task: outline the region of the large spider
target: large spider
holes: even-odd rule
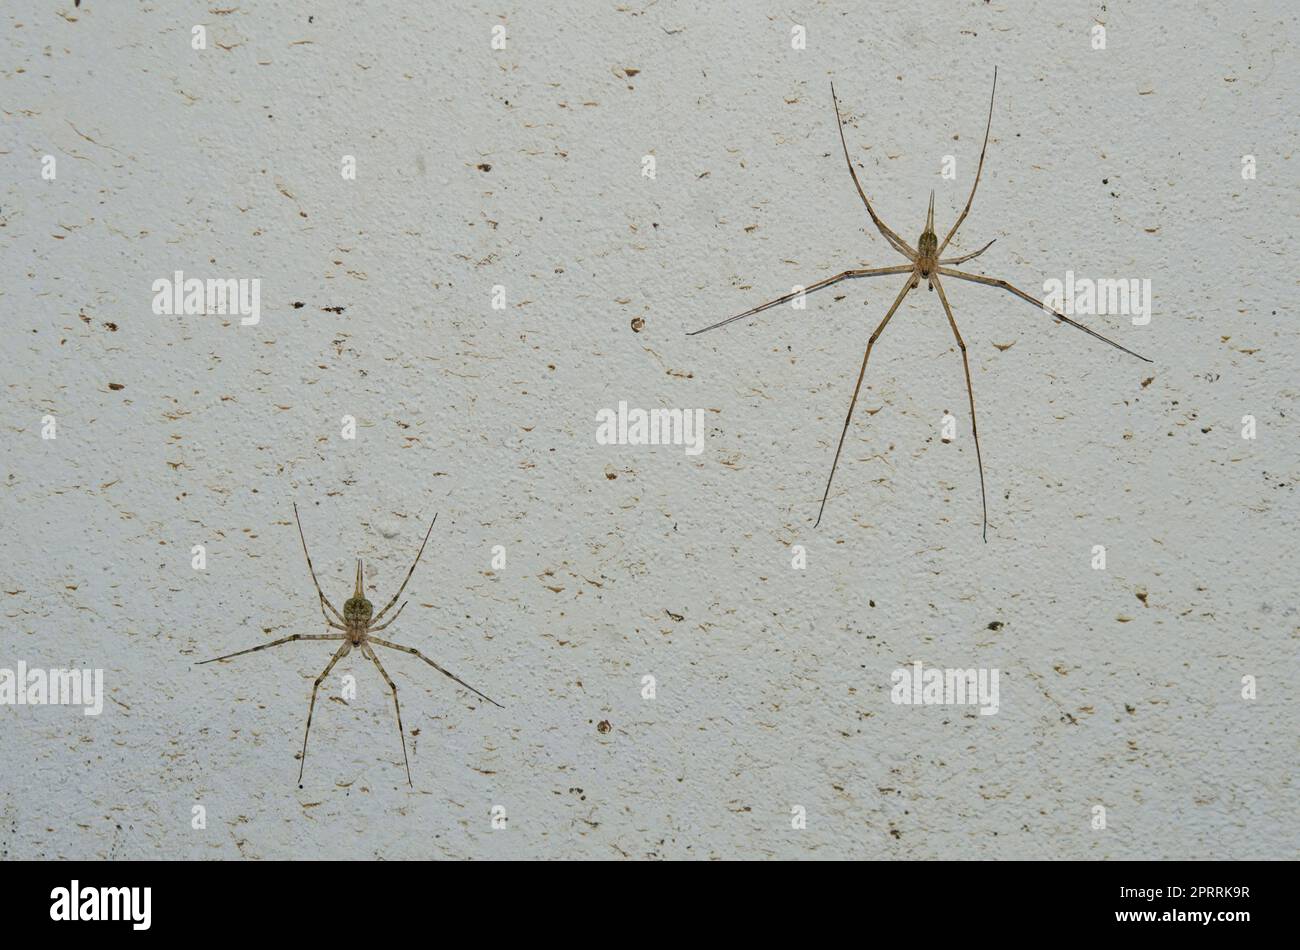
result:
[[[841,434],[815,526],[819,525],[872,348],[907,294],[925,280],[932,291],[937,291],[963,360],[970,404],[972,428],[980,477],[983,514],[983,538],[987,543],[987,505],[967,350],[954,318],[939,275],[1001,288],[1050,313],[1055,317],[1145,362],[1152,362],[1063,314],[1004,280],[957,270],[947,265],[961,264],[982,254],[993,242],[965,256],[943,259],[942,255],[970,210],[981,173],[990,128],[997,74],[995,66],[988,120],[975,180],[967,203],[943,241],[939,242],[934,230],[934,194],[932,190],[924,229],[915,248],[911,247],[879,218],[862,188],[848,153],[833,83],[831,89],[844,156],[854,183],[872,221],[892,248],[908,259],[908,264],[874,268],[848,270],[689,334],[694,335],[718,328],[847,279],[907,273],[907,280],[882,320],[870,336]]]

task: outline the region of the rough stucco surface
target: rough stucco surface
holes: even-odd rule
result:
[[[108,699],[98,719],[66,706],[0,706],[0,854],[8,858],[555,857],[1295,858],[1297,854],[1297,439],[1295,6],[1036,4],[626,4],[130,3],[9,1],[1,12],[0,301],[4,313],[2,666],[102,667]],[[1156,300],[1149,326],[1113,314],[1082,318],[1155,361],[1144,365],[989,287],[945,285],[969,347],[990,500],[986,545],[960,358],[934,293],[914,292],[876,348],[822,526],[812,525],[865,341],[902,281],[856,281],[703,337],[683,333],[850,266],[899,262],[868,222],[840,156],[828,86],[835,79],[853,157],[884,218],[913,241],[933,188],[941,233],[969,193],[995,63],[1001,68],[987,164],[959,249],[998,240],[974,265],[1041,294],[1045,277],[1150,278]],[[354,652],[321,687],[302,790],[295,781],[308,695],[330,646],[298,643],[212,666],[195,661],[296,632],[322,629],[291,513],[297,501],[325,593],[341,602],[362,556],[373,601],[392,596],[434,511],[441,514],[391,637],[418,647],[507,706],[491,708],[410,657],[383,656],[399,688],[415,787],[407,788],[389,695],[372,666]],[[890,671],[911,662],[1001,670],[1000,712],[890,702]],[[151,283],[180,269],[188,276],[261,278],[262,320],[153,314]],[[597,445],[595,413],[618,405],[706,409],[706,449]],[[208,49],[190,49],[192,25],[207,26]],[[791,50],[791,25],[807,27],[807,49]],[[946,410],[959,421],[953,442],[939,437]],[[357,156],[357,180],[339,175],[342,155]],[[1106,50],[1090,48],[1093,24],[1107,26]],[[507,50],[490,49],[495,24],[507,26]],[[194,544],[206,545],[206,571],[189,566]]]

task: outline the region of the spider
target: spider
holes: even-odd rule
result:
[[[315,575],[295,502],[293,509],[309,571],[316,587],[323,616],[328,627],[343,632],[334,634],[295,634],[265,644],[201,662],[197,665],[220,661],[299,640],[318,641],[344,641],[314,683],[304,737],[298,781],[301,789],[307,744],[318,688],[338,662],[356,648],[372,661],[392,693],[408,782],[413,788],[407,755],[396,688],[371,646],[383,647],[415,656],[475,694],[500,708],[505,708],[433,661],[416,649],[378,638],[374,634],[385,629],[395,621],[406,605],[406,600],[388,620],[380,622],[401,596],[419,561],[437,518],[436,513],[414,561],[397,593],[380,612],[372,617],[372,603],[365,598],[363,586],[363,562],[357,559],[355,587],[352,597],[345,601],[341,614],[323,593]]]
[[[906,296],[924,280],[930,290],[937,292],[963,360],[971,412],[972,430],[979,469],[983,518],[983,539],[987,544],[987,506],[967,348],[959,331],[941,281],[942,276],[1000,288],[1050,313],[1059,321],[1065,322],[1118,349],[1145,362],[1151,361],[1064,315],[1005,280],[954,269],[951,265],[961,264],[984,253],[993,241],[969,254],[945,259],[942,254],[969,213],[978,185],[986,151],[996,89],[997,70],[995,66],[988,120],[974,183],[965,206],[941,243],[934,232],[934,194],[932,190],[924,229],[915,248],[909,245],[876,214],[860,183],[848,153],[833,82],[831,90],[843,152],[854,184],[873,223],[890,246],[908,260],[907,264],[861,269],[850,269],[709,326],[687,334],[692,336],[718,328],[847,279],[902,274],[908,275],[903,287],[879,324],[869,338],[814,527],[819,525],[873,346]]]

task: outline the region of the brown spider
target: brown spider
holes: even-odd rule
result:
[[[405,600],[388,621],[379,622],[396,603],[413,573],[436,522],[436,513],[416,557],[401,586],[390,602],[372,619],[372,604],[364,596],[362,560],[357,561],[355,589],[351,598],[345,600],[341,614],[323,593],[315,575],[295,503],[293,507],[304,552],[326,624],[342,633],[309,635],[297,634],[224,656],[202,661],[198,665],[227,659],[299,640],[344,642],[314,682],[304,738],[298,782],[301,789],[307,742],[318,688],[340,659],[356,648],[372,661],[392,692],[409,785],[413,786],[410,773],[396,687],[371,647],[372,644],[413,655],[477,695],[500,708],[505,708],[443,668],[416,649],[374,637],[374,633],[384,630],[395,621],[406,605]]]
[[[981,255],[993,242],[965,256],[942,259],[942,254],[969,212],[981,174],[991,121],[997,74],[995,66],[988,121],[974,184],[966,205],[941,244],[934,231],[934,194],[932,190],[924,229],[914,250],[877,216],[860,183],[848,153],[833,84],[831,90],[843,152],[856,188],[874,224],[891,247],[909,260],[908,264],[874,268],[848,270],[689,334],[694,335],[721,327],[846,279],[907,273],[907,280],[893,303],[869,339],[828,479],[815,526],[819,525],[872,348],[907,294],[925,280],[930,290],[937,291],[963,360],[972,416],[971,420],[980,478],[983,513],[983,538],[987,543],[987,507],[967,349],[958,329],[940,279],[940,275],[1001,288],[1050,313],[1055,317],[1145,362],[1151,361],[1060,313],[1004,280],[953,269],[947,265],[959,264]]]

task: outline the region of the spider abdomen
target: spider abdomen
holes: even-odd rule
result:
[[[346,624],[351,627],[366,627],[370,620],[373,610],[371,602],[362,597],[355,597],[347,599],[343,606],[343,615]]]
[[[917,247],[918,256],[917,262],[923,276],[928,276],[937,264],[938,244],[936,234],[932,231],[927,231],[920,236]]]

